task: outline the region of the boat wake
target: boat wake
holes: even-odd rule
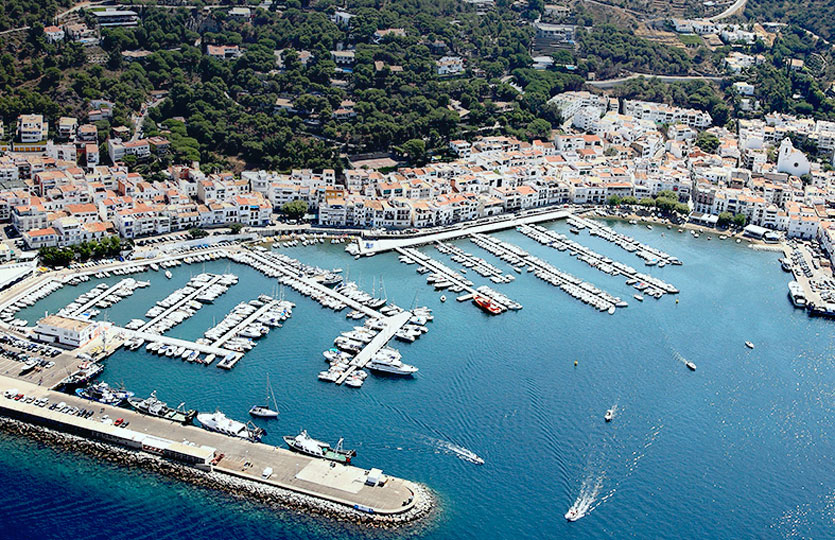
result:
[[[464,461],[478,465],[483,465],[485,460],[472,451],[460,445],[439,439],[434,439],[430,438],[437,450],[455,456]]]
[[[573,504],[566,512],[564,517],[571,522],[579,520],[592,512],[613,497],[622,484],[629,479],[646,453],[661,432],[663,425],[651,426],[651,428],[645,437],[641,447],[633,451],[626,462],[626,466],[619,478],[614,480],[610,488],[604,490],[604,483],[609,477],[602,465],[598,463],[603,461],[605,452],[601,451],[597,455],[593,454],[590,458],[586,468],[587,473],[580,487],[579,493]],[[604,450],[610,446],[607,441]]]
[[[565,518],[570,521],[576,521],[586,516],[608,498],[614,491],[608,493],[598,501],[597,499],[603,486],[603,482],[605,477],[605,473],[601,473],[597,476],[591,475],[586,477],[581,486],[579,495],[572,505],[565,514]]]

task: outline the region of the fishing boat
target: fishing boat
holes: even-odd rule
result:
[[[184,409],[184,403],[182,403],[175,409],[168,407],[166,403],[159,400],[156,396],[156,391],[153,391],[149,397],[144,399],[133,397],[128,398],[128,404],[137,411],[141,413],[174,421],[185,424],[191,423],[197,411]]]
[[[250,408],[249,413],[250,415],[262,418],[276,418],[279,414],[278,409],[272,388],[269,382],[269,375],[267,378],[267,397],[265,405],[254,405]],[[271,400],[274,408],[270,409],[270,404]]]
[[[346,464],[350,464],[352,458],[356,456],[356,451],[352,450],[345,450],[341,447],[344,439],[340,438],[335,448],[324,442],[313,439],[308,434],[306,430],[302,430],[299,435],[294,436],[284,436],[283,439],[290,449],[296,452],[312,457],[319,458]]]
[[[114,406],[118,406],[125,400],[133,396],[133,392],[129,392],[122,389],[117,389],[111,388],[106,382],[100,382],[85,388],[79,388],[75,390],[76,395],[82,398]]]

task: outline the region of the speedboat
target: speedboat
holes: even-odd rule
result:
[[[744,345],[750,349],[754,349],[754,347],[755,347],[753,343],[749,341],[746,341]]]
[[[685,362],[686,367],[692,371],[694,371],[696,370],[696,366],[692,361],[689,361]]]
[[[564,516],[567,521],[572,522],[577,520],[581,517],[579,513],[576,509],[572,507],[566,512],[565,516]]]

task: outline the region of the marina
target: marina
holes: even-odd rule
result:
[[[620,233],[600,222],[575,215],[571,215],[567,220],[570,225],[580,230],[587,229],[592,236],[597,236],[615,245],[628,252],[633,253],[644,261],[646,265],[653,265],[657,264],[662,267],[668,264],[675,265],[681,265],[679,259],[653,247],[642,243],[635,240],[626,234]]]
[[[45,407],[21,403],[41,411],[48,423],[59,417],[101,425],[106,435],[125,433],[124,444],[155,444],[173,457],[179,450],[207,458],[218,478],[243,479],[265,487],[272,478],[325,502],[339,497],[348,517],[377,515],[353,508],[360,496],[341,491],[358,488],[375,467],[428,484],[443,496],[449,518],[465,528],[441,525],[424,536],[448,539],[463,530],[465,540],[489,537],[497,522],[491,508],[502,507],[523,518],[519,535],[571,526],[588,538],[605,536],[612,524],[633,518],[642,493],[696,468],[708,477],[676,486],[676,495],[660,493],[664,507],[714,535],[725,530],[688,513],[693,504],[707,511],[700,497],[706,493],[721,504],[734,504],[726,492],[712,487],[722,477],[733,478],[744,462],[762,457],[761,440],[786,447],[804,460],[801,468],[786,460],[775,462],[775,472],[791,479],[792,505],[803,504],[814,477],[824,473],[815,463],[809,441],[794,438],[816,409],[782,386],[776,372],[797,374],[800,385],[821,384],[831,331],[786,300],[788,274],[781,271],[775,255],[746,249],[731,242],[714,242],[708,255],[689,235],[661,236],[657,228],[634,230],[636,240],[696,262],[676,270],[683,302],[642,303],[635,317],[594,317],[584,304],[551,292],[548,272],[571,276],[608,294],[629,297],[621,275],[593,272],[577,257],[550,264],[552,248],[509,230],[447,242],[476,256],[472,244],[501,259],[483,258],[517,278],[513,283],[495,285],[487,278],[456,293],[445,287],[427,298],[425,278],[436,271],[414,273],[423,263],[410,257],[406,266],[397,252],[355,262],[341,253],[342,246],[319,244],[268,251],[234,245],[218,249],[222,256],[204,263],[201,273],[238,275],[241,282],[170,331],[177,336],[134,334],[120,326],[183,286],[192,270],[187,266],[170,266],[171,281],[159,273],[133,277],[153,282],[148,288],[113,305],[106,319],[92,324],[109,325],[104,368],[97,380],[130,390],[143,399],[154,392],[172,408],[184,400],[186,409],[210,415],[221,410],[230,420],[250,421],[267,432],[258,443],[98,403],[49,389],[84,362],[68,350],[50,359],[56,366],[20,375],[24,361],[0,357],[0,375],[14,379],[7,386],[49,400]],[[235,310],[246,319],[264,294],[298,304],[277,339],[261,338],[232,372],[196,369],[187,361],[157,361],[149,354],[117,348],[122,339],[164,340],[176,348],[195,347],[207,331]],[[339,358],[349,364],[379,334],[385,320],[417,302],[416,293],[439,319],[415,346],[395,346],[400,330],[427,326],[427,310],[411,310],[408,321],[377,349],[386,355],[403,352],[403,360],[421,368],[415,378],[372,371],[370,360],[352,373],[370,372],[361,393],[334,384],[319,384],[310,373],[334,339],[358,349]],[[305,429],[316,439],[334,444],[342,435],[358,453],[350,462],[362,468],[343,483],[327,459],[288,451],[284,437],[296,438]],[[142,476],[84,465],[90,477],[103,478],[130,498],[134,492],[173,508],[181,497],[179,484],[142,487]],[[14,315],[33,322],[46,311],[55,312],[97,285],[95,275],[76,290],[64,285]],[[499,303],[504,292],[525,308],[512,318],[480,317],[451,299],[493,295]],[[51,455],[47,464],[36,447],[21,461],[13,446],[3,441],[4,469],[30,475],[63,460],[75,467],[78,457]],[[546,476],[558,465],[565,470],[562,484],[533,492],[516,481],[523,470]],[[62,273],[39,275],[0,296],[2,303],[62,278]],[[750,431],[760,409],[788,418],[782,432]],[[194,505],[183,501],[189,514],[206,519],[230,503],[206,503],[208,496],[196,491]],[[253,404],[263,405],[267,377],[276,390],[270,408],[281,412],[279,420],[248,416]],[[652,505],[638,525],[647,536],[665,535],[648,520],[665,518]],[[48,410],[56,401],[95,413],[90,419]],[[270,528],[276,509],[250,519],[279,538],[287,532]],[[768,482],[754,482],[757,497],[772,505],[784,504],[770,494]],[[346,279],[330,286],[321,283],[327,273],[346,266]],[[293,521],[290,535],[322,537],[310,526]],[[616,257],[620,247],[605,241],[592,245],[604,257]],[[528,511],[527,506],[554,504],[559,505],[556,517]],[[577,501],[579,523],[567,524],[561,515]],[[202,361],[214,354],[215,365],[233,350],[200,350]],[[486,481],[500,489],[473,499],[472,492]],[[694,445],[730,461],[717,464],[693,450]],[[715,304],[702,298],[723,298],[723,320],[715,318]],[[716,278],[704,281],[704,265],[716,263]],[[804,336],[803,350],[785,332],[786,327]],[[477,282],[481,274],[466,267],[459,277]],[[342,310],[318,309],[322,302],[346,303]],[[101,342],[82,350],[95,357],[103,354]],[[105,493],[87,485],[76,489],[75,498],[92,489],[96,497]],[[135,499],[118,506],[128,521]],[[603,415],[615,402],[618,412],[608,425]],[[715,402],[723,412],[705,414],[706,404]],[[25,327],[7,327],[7,332],[26,337]],[[553,415],[567,405],[581,414]],[[739,448],[726,442],[717,432],[741,441]],[[356,310],[361,318],[353,325],[344,316]],[[360,538],[363,534],[340,530],[339,537]],[[720,263],[732,255],[739,264],[731,267]],[[106,281],[108,288],[118,284],[118,274]],[[552,226],[569,235],[566,222]],[[282,452],[311,462],[289,461]],[[616,231],[636,229],[615,222]],[[150,522],[168,519],[152,512]],[[778,291],[779,301],[761,291]],[[505,435],[519,442],[510,449]],[[804,362],[785,362],[801,354]],[[321,467],[318,483],[309,481]],[[629,458],[637,449],[644,459]],[[284,258],[307,263],[297,267]],[[711,341],[697,338],[710,331]],[[550,384],[557,378],[572,384]]]
[[[411,264],[416,264],[418,273],[429,274],[426,279],[427,283],[431,285],[437,290],[448,289],[452,292],[459,293],[466,290],[473,300],[484,297],[490,306],[495,306],[496,315],[509,309],[521,309],[521,304],[511,301],[502,295],[500,296],[505,300],[504,304],[496,294],[491,295],[489,292],[481,293],[473,287],[474,283],[457,272],[417,250],[413,248],[402,248],[398,247],[394,249],[400,256],[400,262],[411,261]]]
[[[620,275],[627,278],[627,284],[638,290],[643,294],[659,299],[665,294],[676,294],[680,291],[674,286],[656,277],[640,272],[629,266],[604,256],[558,233],[539,226],[521,226],[518,230],[522,234],[552,248],[562,252],[567,252],[589,266],[609,275]]]
[[[480,234],[472,237],[472,242],[515,267],[527,267],[537,277],[559,288],[571,296],[594,307],[600,311],[614,315],[616,308],[627,307],[627,303],[583,280],[560,270],[539,258],[530,255],[519,247],[509,243],[498,240],[488,235]]]

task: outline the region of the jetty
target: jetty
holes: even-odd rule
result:
[[[590,235],[599,237],[615,245],[628,252],[633,253],[640,258],[644,260],[646,265],[652,265],[657,264],[662,267],[668,264],[675,265],[682,265],[679,259],[651,246],[642,243],[625,234],[618,232],[611,228],[601,223],[578,216],[573,215],[567,219],[569,224],[581,230],[588,228]]]
[[[211,287],[219,282],[223,276],[219,275],[214,275],[202,285],[192,292],[184,296],[178,301],[153,318],[139,329],[142,332],[154,327],[159,322],[167,318],[170,314],[179,309],[205,292]]]
[[[503,312],[509,309],[521,309],[521,304],[511,301],[505,297],[500,299],[497,295],[492,295],[484,293],[473,287],[473,282],[441,263],[413,248],[403,248],[397,247],[395,249],[403,259],[407,259],[413,264],[418,264],[418,272],[423,268],[432,273],[427,280],[430,283],[434,282],[435,289],[441,290],[448,287],[451,292],[466,292],[472,295],[486,297]]]
[[[216,345],[204,344],[147,332],[140,330],[132,330],[113,326],[113,330],[123,334],[134,339],[141,339],[148,343],[154,342],[195,351],[209,355],[214,355],[222,358],[233,355],[237,357],[243,356],[243,353],[236,352]]]
[[[255,443],[167,420],[53,391],[22,380],[0,375],[0,393],[15,392],[39,399],[47,398],[47,406],[41,407],[26,400],[0,396],[0,416],[97,441],[156,456],[201,470],[220,473],[230,479],[244,479],[266,487],[276,487],[339,505],[346,511],[386,516],[397,516],[411,511],[420,501],[421,489],[412,482],[383,474],[380,470],[373,471],[313,458],[278,447],[262,443]],[[84,418],[48,407],[62,402],[67,406],[94,412],[91,416]],[[120,418],[129,427],[116,427],[113,421]]]
[[[655,277],[642,273],[627,265],[604,256],[570,239],[559,233],[544,228],[540,226],[522,226],[517,230],[524,235],[542,244],[563,252],[567,252],[589,266],[607,274],[616,276],[621,275],[627,278],[627,284],[656,298],[660,298],[664,294],[676,294],[680,291],[674,286]]]
[[[366,346],[362,348],[358,354],[351,360],[348,367],[335,382],[340,385],[355,371],[359,369],[363,369],[374,356],[377,353],[393,338],[395,334],[407,324],[413,315],[410,311],[405,311],[395,315],[381,319],[382,328]]]
[[[590,283],[560,270],[546,262],[529,254],[514,244],[502,241],[488,235],[479,234],[471,238],[472,242],[503,260],[517,267],[525,266],[537,277],[559,288],[569,295],[602,311],[614,314],[616,309],[620,307],[627,307],[627,303]]]
[[[472,222],[457,224],[444,230],[433,233],[403,238],[361,239],[354,243],[348,244],[345,249],[349,254],[357,256],[369,256],[399,248],[405,248],[465,237],[477,233],[487,233],[495,231],[514,228],[520,225],[565,219],[573,215],[568,208],[544,210],[529,210],[517,215],[505,216],[486,217]]]

